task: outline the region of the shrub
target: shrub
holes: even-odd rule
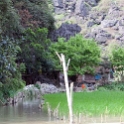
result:
[[[109,90],[120,91],[124,91],[124,83],[120,83],[114,82],[111,84],[107,84],[103,86],[98,88],[98,90],[105,91],[102,89]]]
[[[124,47],[122,46],[123,47],[118,46],[114,46],[112,52],[111,56],[110,54],[110,59],[114,68],[115,72],[115,75],[119,82],[120,80],[122,82],[123,81],[124,73]]]

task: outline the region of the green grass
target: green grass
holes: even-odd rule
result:
[[[88,115],[94,116],[98,116],[102,114],[112,115],[121,116],[119,115],[124,115],[124,92],[118,91],[96,91],[94,92],[75,92],[73,95],[73,110],[75,114],[80,113],[82,113]],[[67,104],[66,97],[65,93],[60,93],[56,94],[48,94],[44,95],[45,101],[49,103],[52,109],[55,109],[57,107],[58,103],[60,103],[59,112],[63,113],[64,114],[68,113],[68,109]]]

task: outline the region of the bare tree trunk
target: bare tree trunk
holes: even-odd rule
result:
[[[62,53],[61,56],[56,52],[57,56],[58,56],[63,67],[64,79],[65,80],[66,94],[68,104],[69,114],[70,124],[74,123],[73,122],[73,116],[72,103],[72,97],[73,95],[72,96],[73,92],[73,83],[71,83],[71,87],[69,89],[68,75],[67,73],[70,62],[70,58],[68,61],[67,66],[66,65],[65,57]]]

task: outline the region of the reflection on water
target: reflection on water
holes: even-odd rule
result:
[[[25,100],[21,101],[17,104],[13,106],[6,106],[0,107],[0,124],[7,124],[14,123],[19,122],[17,123],[28,122],[26,123],[31,122],[35,122],[35,121],[39,122],[44,121],[48,121],[48,117],[47,112],[44,111],[38,108],[39,103],[40,105],[40,100],[32,99],[34,100]]]

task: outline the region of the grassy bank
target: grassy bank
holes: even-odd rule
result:
[[[75,92],[73,95],[73,110],[75,114],[80,113],[84,113],[82,114],[97,116],[102,114],[111,115],[121,116],[122,114],[124,117],[124,92],[118,91],[97,91],[93,92]],[[44,95],[45,101],[49,103],[52,109],[55,109],[57,106],[59,102],[60,104],[59,111],[64,114],[69,112],[68,111],[68,110],[66,98],[66,94],[64,93],[60,93],[56,94],[48,94]]]

